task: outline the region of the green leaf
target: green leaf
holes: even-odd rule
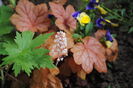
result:
[[[121,12],[121,16],[124,16],[122,17],[126,16],[126,9],[122,9]]]
[[[8,53],[8,56],[3,59],[3,61],[2,65],[13,65],[13,69],[16,77],[21,71],[24,71],[29,76],[33,69],[38,68],[42,68],[40,67],[47,68],[52,68],[56,66],[53,65],[53,61],[52,61],[50,56],[46,55],[49,53],[49,50],[42,48],[36,48],[39,46],[44,43],[44,42],[49,36],[53,34],[53,33],[44,34],[40,35],[34,39],[33,40],[34,34],[35,33],[28,31],[24,31],[26,32],[18,33],[18,32],[16,33],[15,42],[11,43],[13,42],[8,42],[4,44],[5,49]]]
[[[115,34],[110,35],[114,38],[116,38],[118,36]]]
[[[0,42],[0,55],[7,55],[7,52],[6,52],[4,47],[3,46],[4,42]]]
[[[92,33],[93,27],[93,23],[91,22],[87,24],[85,30],[85,35],[90,35],[91,31]]]
[[[74,33],[73,36],[74,39],[78,39],[82,38],[82,36],[76,33]]]
[[[40,35],[31,42],[32,44],[31,43],[32,47],[36,47],[41,45],[41,44],[45,42],[44,38],[45,39],[49,39],[47,38],[54,34],[55,33],[47,33],[49,34],[41,35],[43,34]],[[36,45],[35,46],[35,44],[36,44]]]
[[[13,13],[13,10],[7,6],[4,6],[4,5],[0,7],[0,35],[2,35],[10,33],[13,29],[14,28],[11,24],[10,22],[10,18]]]
[[[131,27],[128,32],[129,33],[133,32],[133,27]]]
[[[16,5],[16,0],[9,0],[11,4],[15,7]]]

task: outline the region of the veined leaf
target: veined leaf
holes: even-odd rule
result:
[[[83,39],[83,43],[79,43],[75,44],[73,48],[71,50],[73,53],[74,60],[76,64],[81,65],[83,69],[86,73],[88,73],[92,72],[93,68],[94,68],[99,72],[107,72],[106,62],[105,51],[104,47],[102,46],[98,40],[92,37],[86,37]]]
[[[48,9],[46,4],[35,5],[31,2],[28,0],[19,0],[19,1],[16,7],[16,13],[12,15],[11,20],[12,23],[16,26],[17,30],[22,31],[29,31],[27,30],[34,32],[45,32],[47,31],[50,24],[50,21],[48,17]]]
[[[5,49],[8,53],[9,56],[8,56],[4,58],[3,57],[3,61],[2,65],[13,64],[13,68],[12,68],[14,71],[16,77],[20,72],[21,71],[23,71],[26,72],[29,76],[31,72],[34,68],[46,68],[44,67],[50,68],[54,67],[52,60],[50,59],[51,57],[47,55],[49,52],[49,50],[42,48],[36,48],[39,46],[44,43],[44,42],[49,36],[53,34],[54,33],[44,34],[39,36],[34,39],[33,40],[34,33],[29,31],[24,31],[26,32],[22,32],[22,34],[18,33],[18,32],[16,33],[15,42],[13,43],[9,42],[4,44]]]
[[[58,4],[51,2],[49,4],[52,11],[52,13],[57,19],[55,22],[56,26],[61,30],[68,31],[68,30],[72,32],[76,29],[76,20],[72,17],[72,13],[75,12],[75,11],[72,5],[68,5],[65,10],[64,7],[60,4]]]

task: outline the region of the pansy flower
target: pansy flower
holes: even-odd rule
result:
[[[100,12],[101,14],[106,15],[107,13],[107,11],[100,6],[99,5],[96,7]]]
[[[80,13],[77,17],[77,19],[82,26],[84,26],[86,24],[90,23],[91,20],[89,16],[84,12]]]
[[[78,14],[79,16],[81,12],[79,11],[77,11],[73,13],[72,16],[73,18],[77,18],[78,16]]]
[[[99,5],[99,0],[90,0],[90,1],[86,7],[86,10],[95,9],[97,8],[95,7]]]
[[[97,9],[101,12],[100,13],[104,15],[107,14],[107,11],[102,8],[99,4],[100,4],[99,0],[90,0],[90,1],[86,7],[86,10]]]
[[[108,49],[109,48],[112,46],[113,38],[111,35],[110,30],[107,30],[105,37],[106,39],[105,43]]]
[[[97,19],[96,22],[97,27],[101,28],[107,24],[109,24],[113,26],[114,27],[118,27],[119,25],[114,23],[107,19],[104,19],[101,17]]]
[[[108,29],[105,36],[107,41],[109,41],[113,42],[113,37],[112,37],[109,29]]]
[[[96,26],[100,28],[104,26],[106,23],[105,24],[106,21],[102,18],[101,17],[97,19],[96,22]]]

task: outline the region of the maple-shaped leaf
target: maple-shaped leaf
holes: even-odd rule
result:
[[[50,69],[43,69],[41,68],[40,70],[36,70],[33,72],[33,76],[31,82],[31,87],[29,88],[63,88],[63,87],[60,80],[54,75],[48,70]]]
[[[58,4],[51,2],[49,4],[52,11],[52,13],[57,19],[55,23],[59,28],[60,29],[65,31],[66,30],[70,30],[72,33],[76,28],[76,20],[72,17],[72,13],[75,12],[75,11],[72,5],[68,5],[66,8],[66,11],[64,8],[61,4]]]
[[[11,18],[12,25],[13,24],[16,26],[17,30],[22,31],[31,30],[29,31],[36,32],[43,32],[47,31],[50,24],[50,20],[48,18],[48,9],[46,4],[35,5],[29,1],[27,0],[20,0],[18,3],[17,7],[16,5],[16,13],[14,14],[13,15]]]
[[[53,0],[53,2],[59,4],[63,5],[69,0]]]
[[[81,41],[84,43],[79,43],[75,44],[73,48],[71,50],[73,53],[74,60],[76,64],[81,65],[82,65],[83,70],[88,73],[92,72],[92,71],[94,67],[98,72],[107,72],[106,61],[106,59],[104,55],[105,55],[105,50],[103,46],[102,46],[98,40],[92,37],[86,37]]]
[[[117,59],[118,53],[118,43],[116,39],[114,37],[113,39],[112,46],[109,48],[108,48],[105,46],[104,45],[103,43],[104,48],[105,47],[105,49],[106,53],[105,53],[107,60],[111,62],[111,61],[115,61]],[[105,37],[107,31],[105,30],[97,30],[96,34],[95,32],[95,37],[100,41],[101,38]]]
[[[37,47],[44,43],[47,38],[52,35],[52,33],[40,35],[37,37],[33,39],[34,35],[34,33],[30,31],[24,31],[26,32],[22,32],[22,34],[18,33],[18,32],[16,33],[15,42],[9,42],[8,40],[8,42],[4,44],[5,50],[6,51],[8,56],[4,58],[3,57],[3,61],[2,65],[11,65],[12,63],[13,67],[12,69],[14,70],[15,76],[16,76],[22,71],[23,71],[29,75],[30,76],[31,71],[36,68],[41,68],[41,67],[45,68],[45,67],[47,68],[51,68],[55,67],[51,59],[49,58],[52,58],[48,55],[47,55],[49,52],[49,50],[42,48],[35,48]]]

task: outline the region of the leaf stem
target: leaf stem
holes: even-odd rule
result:
[[[3,69],[1,69],[1,88],[4,88],[5,81]]]

